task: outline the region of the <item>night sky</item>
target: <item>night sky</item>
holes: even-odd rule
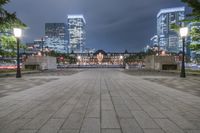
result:
[[[86,26],[87,36],[86,47],[98,49],[103,49],[106,51],[111,51],[122,52],[126,49],[130,52],[143,50],[141,49],[148,44],[150,39],[156,32],[156,16],[161,8],[167,8],[181,6],[185,5],[179,1],[181,0],[12,0],[5,8],[12,12],[17,12],[17,15],[23,22],[27,24],[29,28],[24,32],[23,38],[24,42],[31,42],[35,39],[39,38],[44,35],[44,24],[47,22],[67,22],[67,14],[83,14],[87,22],[87,28]]]

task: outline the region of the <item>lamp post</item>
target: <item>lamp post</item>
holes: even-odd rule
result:
[[[81,60],[81,56],[79,56],[77,57],[79,62],[79,66],[80,66]]]
[[[120,64],[124,65],[122,64],[124,64],[123,61],[123,56],[121,54],[119,58],[120,60]]]
[[[41,51],[42,55],[43,57],[44,55],[43,49],[44,45],[43,47],[44,43],[44,37],[41,38],[42,46],[42,53]]]
[[[16,78],[21,78],[21,73],[20,64],[20,60],[19,49],[19,45],[20,39],[18,38],[20,38],[22,34],[22,30],[19,28],[15,28],[13,29],[14,33],[15,38],[16,36],[17,42],[17,67]]]
[[[180,77],[185,78],[186,77],[185,70],[185,40],[188,34],[188,28],[186,27],[182,27],[184,28],[180,28],[180,35],[182,39],[183,46],[182,49],[183,47],[182,52],[182,61],[181,72]]]

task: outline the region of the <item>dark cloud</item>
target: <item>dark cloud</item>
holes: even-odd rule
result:
[[[66,22],[67,14],[84,14],[87,22],[87,47],[99,49],[104,49],[108,51],[124,51],[126,48],[130,51],[138,51],[142,49],[145,45],[149,43],[149,38],[156,33],[156,15],[161,8],[167,8],[171,7],[184,6],[179,0],[13,0],[5,7],[10,11],[16,11],[18,16],[29,26],[29,29],[25,31],[24,41],[30,41],[43,35],[44,33],[44,22]]]

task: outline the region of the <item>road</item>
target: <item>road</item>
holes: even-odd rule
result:
[[[0,133],[200,133],[200,97],[193,95],[189,93],[168,87],[161,84],[144,79],[144,77],[125,74],[122,69],[92,69],[78,72],[72,75],[50,76],[34,76],[30,79],[53,79],[38,85],[33,85],[28,88],[21,91],[17,91],[6,96],[0,97]],[[23,80],[31,77],[23,77],[23,79],[16,79],[19,80]]]

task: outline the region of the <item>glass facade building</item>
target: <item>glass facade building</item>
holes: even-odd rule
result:
[[[181,20],[184,20],[185,16],[185,7],[176,7],[178,8],[173,8],[161,9],[157,15],[157,28],[158,42],[160,49],[165,50],[171,52],[173,52],[178,53],[180,50],[181,52],[182,43],[180,43],[180,39],[179,36],[171,27],[172,24],[180,25],[181,27],[182,23]]]
[[[66,23],[46,23],[45,26],[45,37],[44,39],[45,43],[45,47],[47,47],[51,50],[52,50],[63,53],[67,52],[67,43],[68,38],[67,25]]]
[[[86,36],[85,25],[86,27],[86,22],[83,15],[68,15],[67,21],[68,23],[69,40],[69,44],[68,46],[69,52],[79,53],[83,53],[84,52]]]
[[[46,23],[45,26],[45,36],[48,36],[50,38],[60,38],[62,40],[68,40],[67,29],[67,24],[63,23]]]
[[[158,46],[158,37],[159,36],[155,35],[150,39],[150,44],[152,47],[157,46]]]

